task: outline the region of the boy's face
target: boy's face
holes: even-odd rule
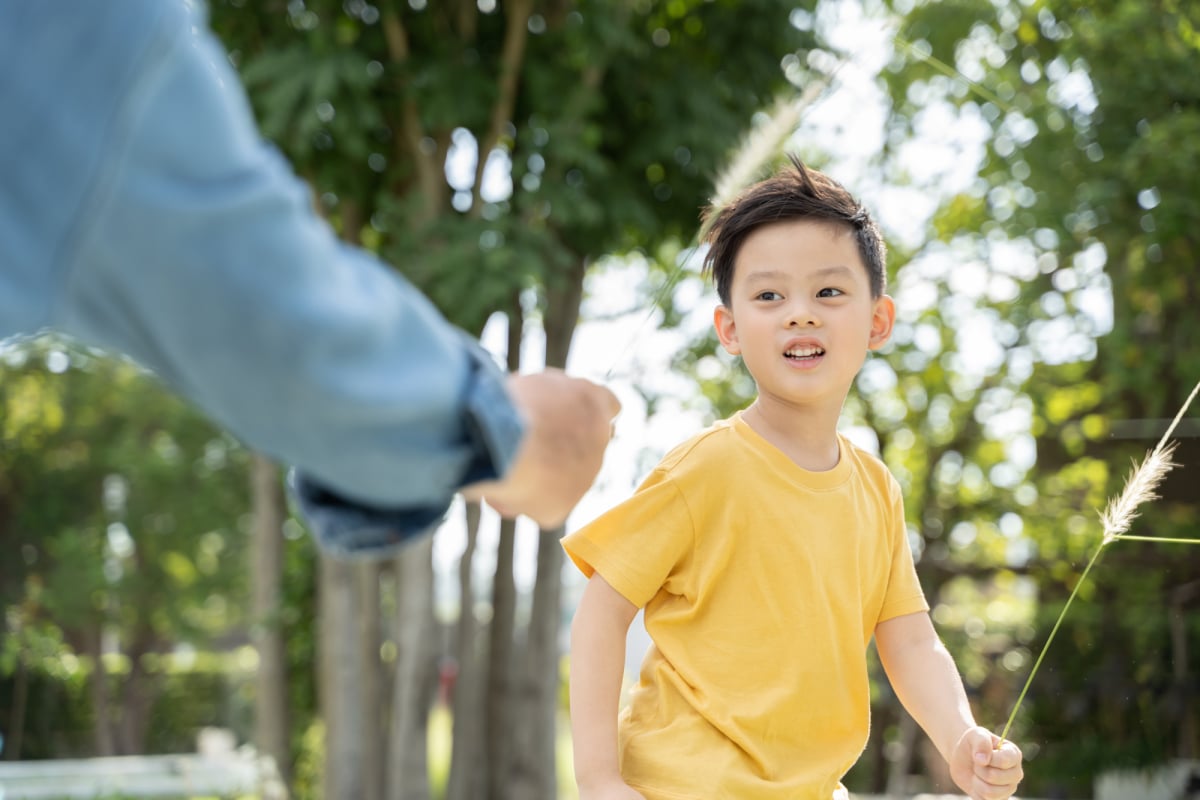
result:
[[[834,224],[804,220],[780,222],[758,228],[746,237],[736,257],[729,304],[717,307],[713,324],[726,351],[741,356],[757,384],[760,396],[790,404],[808,405],[825,401],[840,407],[868,351],[881,347],[891,334],[895,311],[890,296],[872,297],[869,278],[851,232]]]

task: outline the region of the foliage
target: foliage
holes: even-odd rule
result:
[[[496,75],[504,70],[506,26],[514,23],[505,9],[483,13],[472,7],[313,2],[252,8],[228,0],[212,4],[212,21],[240,64],[265,133],[276,141],[314,188],[331,220],[382,253],[432,296],[449,318],[473,331],[524,287],[553,287],[582,262],[638,247],[653,252],[662,240],[689,238],[717,170],[751,114],[786,87],[779,59],[805,45],[805,34],[787,24],[791,3],[759,0],[751,11],[728,2],[534,3],[510,113],[498,123],[489,113],[499,102]],[[482,186],[479,149],[497,169]],[[426,160],[439,178],[433,188],[419,179]],[[467,175],[459,175],[450,167],[461,154]]]
[[[1200,330],[1189,321],[1194,318],[1197,178],[1189,167],[1200,155],[1193,132],[1200,121],[1200,81],[1196,77],[1198,11],[1187,4],[1051,0],[1029,4],[964,1],[918,5],[904,15],[886,82],[893,101],[891,155],[899,155],[906,137],[947,102],[961,121],[985,123],[988,137],[977,180],[967,192],[946,202],[933,224],[935,239],[924,254],[950,246],[960,258],[953,270],[973,273],[994,319],[990,329],[1003,354],[990,378],[959,393],[948,406],[981,420],[984,436],[1006,416],[1019,416],[1036,443],[1036,466],[998,473],[983,450],[963,454],[960,478],[936,497],[953,519],[966,516],[966,499],[994,493],[998,500],[974,525],[1003,523],[1006,508],[1020,514],[1009,543],[1025,556],[1013,563],[1033,579],[1039,594],[1037,650],[1101,534],[1092,512],[1118,491],[1129,458],[1151,447],[1164,426],[1137,423],[1171,416],[1200,374]],[[1180,701],[1196,688],[1179,663],[1199,631],[1192,620],[1181,628],[1171,619],[1184,611],[1196,568],[1196,548],[1124,545],[1107,551],[1063,629],[1069,643],[1051,652],[1031,691],[1033,705],[1018,736],[1028,755],[1026,793],[1087,795],[1093,774],[1117,765],[1144,765],[1197,753],[1195,709]],[[1148,508],[1137,525],[1158,535],[1186,535],[1195,530],[1197,511],[1182,487],[1198,475],[1183,452],[1184,468],[1167,479],[1164,502]],[[974,536],[969,548],[951,547],[959,568],[986,567],[1004,555]],[[938,304],[943,322],[966,286],[948,274]],[[924,521],[920,528],[928,551],[941,536]],[[995,346],[978,340],[959,344],[986,352]],[[968,483],[969,470],[990,481]],[[945,341],[951,332],[931,319]],[[928,368],[918,378],[928,391]]]
[[[240,519],[245,509],[242,450],[135,366],[50,338],[6,347],[0,367],[0,539],[7,552],[19,555],[0,564],[0,600],[5,608],[6,645],[0,666],[5,674],[75,656],[97,657],[105,640],[136,659],[188,642],[201,646],[240,622],[245,590]],[[153,692],[139,674],[123,696],[149,698]]]
[[[184,659],[158,658],[149,667],[162,687],[151,713],[153,722],[146,752],[152,754],[184,753],[195,751],[197,730],[206,726],[229,727],[240,742],[248,741],[251,734],[253,655],[242,648],[231,653],[197,653]],[[56,655],[31,661],[29,676],[29,705],[37,712],[30,717],[23,738],[22,759],[32,759],[85,757],[94,754],[94,712],[90,687],[91,661]],[[6,701],[13,696],[14,677],[7,672],[0,676],[0,697]],[[12,708],[0,702],[0,719],[7,719]],[[123,669],[115,668],[109,682],[118,684]]]

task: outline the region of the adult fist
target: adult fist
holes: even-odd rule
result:
[[[507,386],[510,396],[526,422],[526,432],[508,473],[499,480],[479,482],[463,488],[463,495],[469,500],[483,500],[507,518],[523,513],[544,528],[559,527],[592,484],[602,464],[604,452],[612,435],[612,420],[620,410],[620,403],[610,390],[584,379],[570,377],[558,369],[549,369],[542,373],[509,376]]]

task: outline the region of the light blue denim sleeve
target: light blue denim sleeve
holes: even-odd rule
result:
[[[313,212],[307,188],[259,134],[239,81],[224,52],[189,6],[179,0],[57,0],[53,3],[0,3],[0,262],[0,338],[50,328],[129,354],[254,448],[297,467],[291,481],[297,499],[325,548],[340,553],[384,552],[438,523],[461,484],[504,473],[522,437],[522,423],[503,387],[504,376],[487,355],[444,320],[423,296],[373,256],[343,244]]]

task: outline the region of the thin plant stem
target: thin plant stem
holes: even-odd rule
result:
[[[1007,736],[1030,686],[1058,630],[1080,587],[1084,582],[1103,549],[1103,545],[1097,548],[1074,587],[1056,621],[1041,652],[1032,669],[1020,693],[1012,711],[1000,735],[1002,741],[1007,740]]]
[[[928,64],[937,71],[950,78],[961,82],[980,96],[993,104],[1006,113],[1011,113],[1014,109],[1012,105],[1002,100],[994,93],[981,84],[967,77],[963,72],[939,59],[897,34],[894,39],[908,54]]]
[[[1162,448],[1176,428],[1193,401],[1200,392],[1200,382],[1197,383],[1172,421],[1159,442],[1158,448]]]
[[[1176,444],[1169,439],[1200,391],[1199,381],[1187,398],[1155,447],[1140,465],[1136,465],[1120,495],[1112,501],[1101,515],[1104,531],[1101,541],[1073,589],[1057,619],[1019,695],[1000,737],[1005,740],[1031,684],[1080,586],[1085,580],[1106,544],[1121,539],[1127,540],[1184,543],[1200,543],[1200,540],[1157,537],[1131,536],[1124,533],[1133,521],[1138,505],[1157,498],[1153,491],[1165,476],[1176,464],[1170,460]]]
[[[1162,537],[1136,536],[1123,534],[1113,537],[1117,540],[1141,541],[1152,542],[1179,543],[1192,544],[1200,544],[1200,539],[1192,538],[1174,538]]]

